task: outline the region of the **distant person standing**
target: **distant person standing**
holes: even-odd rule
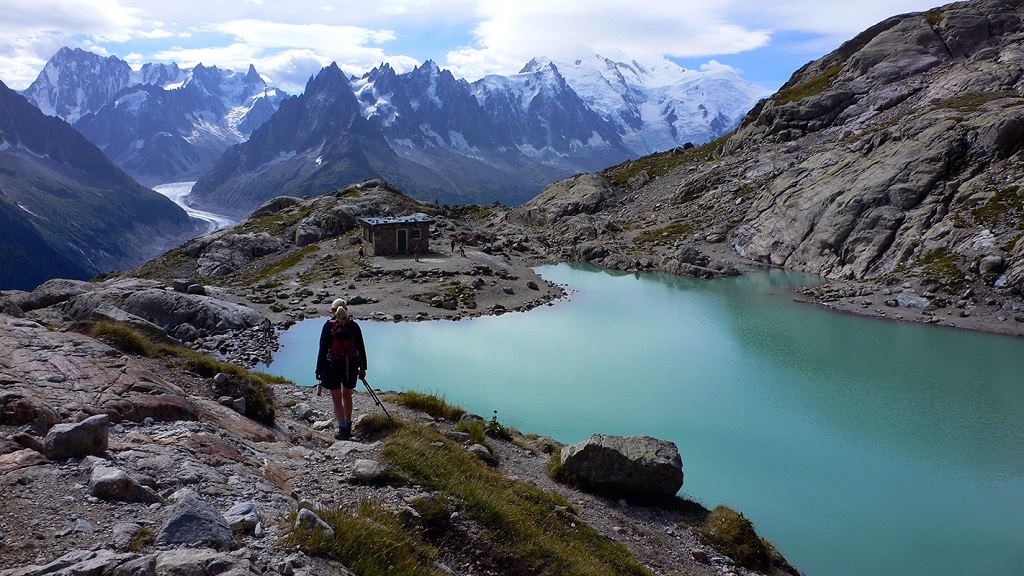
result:
[[[324,324],[320,338],[315,373],[316,379],[331,393],[334,412],[338,426],[335,438],[346,441],[351,437],[353,402],[352,392],[356,385],[357,379],[365,377],[367,365],[365,347],[360,327],[348,314],[346,301],[340,298],[333,301],[331,308],[333,317]]]
[[[453,235],[450,239],[451,248],[451,252],[454,253],[456,244],[456,239]]]

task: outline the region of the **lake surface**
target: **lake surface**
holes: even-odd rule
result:
[[[500,422],[572,444],[596,432],[619,435],[647,434],[677,443],[684,463],[685,482],[681,493],[711,508],[723,502],[741,511],[807,575],[1024,575],[1024,339],[842,315],[793,302],[787,287],[814,282],[812,277],[770,270],[735,278],[707,281],[664,275],[626,275],[566,264],[538,268],[544,278],[570,286],[570,299],[528,312],[454,322],[386,323],[362,321],[369,362],[368,381],[377,388],[434,392],[488,419],[496,408]],[[301,322],[281,336],[282,349],[267,370],[311,386],[321,318]]]

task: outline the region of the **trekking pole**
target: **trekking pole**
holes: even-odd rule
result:
[[[367,389],[369,393],[375,404],[381,408],[387,416],[388,416],[389,420],[393,420],[392,416],[388,412],[373,390],[368,383],[365,378],[360,378],[360,379]]]

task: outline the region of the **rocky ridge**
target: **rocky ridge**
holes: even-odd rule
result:
[[[704,277],[724,273],[735,263],[775,266],[823,276],[829,284],[804,291],[800,298],[852,313],[1024,335],[1024,157],[1024,4],[1018,1],[976,0],[887,19],[797,72],[780,91],[754,108],[735,132],[705,146],[675,149],[555,184],[509,215],[511,219],[539,230],[546,243],[561,245],[559,258],[581,260],[620,270],[658,270]]]

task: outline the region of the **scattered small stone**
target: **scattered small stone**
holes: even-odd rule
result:
[[[377,461],[365,459],[359,459],[354,463],[352,475],[353,479],[364,482],[372,482],[382,475],[385,469],[383,465]]]
[[[310,530],[322,530],[328,538],[333,539],[335,534],[333,528],[308,508],[303,508],[298,513],[295,524],[295,528],[304,528]]]

